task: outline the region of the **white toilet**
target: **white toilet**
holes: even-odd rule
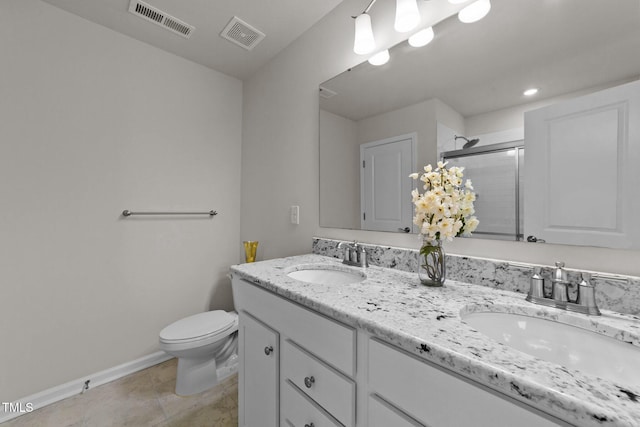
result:
[[[237,346],[238,314],[234,312],[215,310],[190,316],[172,323],[159,333],[160,348],[166,352],[178,358],[176,385],[176,394],[183,396],[194,394],[210,389],[223,379],[236,372],[238,367]]]

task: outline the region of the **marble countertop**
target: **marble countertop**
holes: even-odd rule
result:
[[[366,269],[345,266],[337,259],[319,255],[301,255],[230,267],[233,274],[246,279],[268,290],[351,326],[362,329],[383,340],[421,357],[578,426],[640,426],[640,384],[619,384],[536,358],[503,345],[473,329],[462,320],[461,313],[476,311],[499,311],[541,317],[572,324],[640,346],[640,320],[636,317],[603,310],[603,316],[589,317],[525,302],[523,294],[448,280],[443,288],[430,288],[419,285],[417,274],[373,266]],[[287,273],[319,264],[328,265],[335,269],[364,271],[367,277],[363,282],[344,285],[305,283],[288,277]]]

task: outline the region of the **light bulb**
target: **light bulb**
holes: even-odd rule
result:
[[[532,88],[525,90],[523,93],[523,95],[528,96],[532,96],[538,93],[538,89],[536,88]]]
[[[408,43],[413,47],[421,47],[426,45],[431,42],[434,38],[434,32],[432,27],[428,27],[428,28],[421,30],[413,35],[408,39]]]
[[[383,65],[387,63],[390,57],[388,49],[379,52],[372,56],[368,61],[371,65],[378,66]]]
[[[416,0],[397,0],[396,7],[396,11],[394,29],[397,31],[402,33],[410,31],[420,23],[420,15]]]
[[[487,15],[491,8],[490,0],[477,0],[464,8],[458,13],[458,17],[461,22],[466,23],[472,23],[478,21]]]
[[[372,52],[375,48],[375,42],[371,25],[371,19],[369,15],[364,13],[355,18],[354,52],[357,54],[367,54]]]

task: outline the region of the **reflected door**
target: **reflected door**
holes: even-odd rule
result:
[[[401,232],[412,232],[412,219],[413,209],[411,199],[411,193],[413,181],[409,176],[414,170],[416,139],[416,134],[410,134],[360,145],[361,172],[361,226],[362,230]]]
[[[525,233],[552,243],[557,243],[620,248],[640,247],[640,227],[637,216],[640,206],[638,191],[640,187],[640,142],[640,83],[638,81],[555,104],[525,113],[525,144],[527,152],[526,191],[525,206],[527,214],[525,221]]]

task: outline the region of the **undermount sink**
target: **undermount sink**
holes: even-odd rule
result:
[[[568,324],[546,319],[517,314],[497,312],[471,312],[462,314],[462,319],[469,325],[485,335],[515,349],[541,359],[619,383],[635,385],[640,384],[640,348],[619,340]]]
[[[366,274],[362,272],[330,265],[314,265],[310,266],[299,266],[293,271],[286,274],[291,278],[304,282],[318,284],[331,284],[342,285],[360,282],[366,279]]]

